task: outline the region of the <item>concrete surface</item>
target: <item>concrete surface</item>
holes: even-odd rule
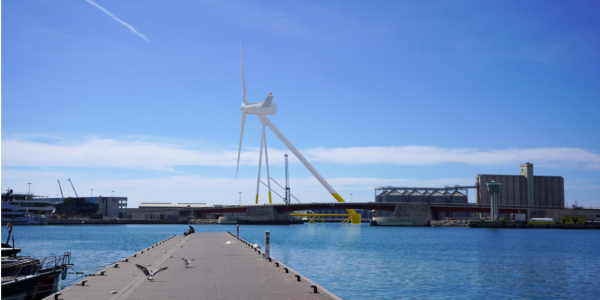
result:
[[[144,250],[143,255],[140,251],[136,257],[130,256],[128,262],[119,262],[119,268],[108,267],[104,276],[91,276],[84,287],[80,283],[71,286],[62,291],[58,299],[109,299],[113,300],[124,299],[213,299],[217,300],[234,299],[341,299],[297,272],[282,264],[277,267],[274,258],[272,262],[265,260],[263,256],[240,240],[227,233],[195,233],[187,237],[175,236]],[[163,267],[169,268],[157,274],[154,281],[148,281],[143,273],[135,267],[136,263],[154,270]],[[182,257],[194,259],[188,268],[184,267]],[[313,293],[312,285],[316,285],[319,293]],[[299,275],[301,281],[297,281],[295,275]],[[53,295],[44,299],[55,299]],[[231,240],[233,244],[223,245]],[[289,268],[289,273],[285,272],[284,268]],[[114,290],[117,294],[110,294]]]

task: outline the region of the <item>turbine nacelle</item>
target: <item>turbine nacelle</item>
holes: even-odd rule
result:
[[[248,114],[252,114],[275,115],[278,109],[277,105],[275,103],[271,103],[270,106],[266,107],[265,108],[264,103],[249,102],[245,105],[243,104],[238,108],[243,112]],[[270,96],[268,97],[272,98],[274,97]]]

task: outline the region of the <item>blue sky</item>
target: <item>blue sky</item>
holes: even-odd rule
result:
[[[352,193],[354,201],[373,201],[373,188],[382,185],[438,186],[473,183],[477,174],[518,174],[519,162],[534,162],[535,174],[564,176],[566,200],[600,208],[600,142],[598,137],[600,102],[600,20],[596,17],[600,4],[593,1],[389,1],[178,1],[174,2],[144,1],[63,1],[4,1],[2,7],[2,123],[2,187],[26,192],[30,181],[35,194],[56,196],[60,179],[66,194],[74,195],[65,185],[70,177],[81,194],[129,196],[130,208],[141,202],[203,202],[215,204],[236,204],[241,190],[244,203],[254,203],[261,126],[256,116],[248,116],[239,177],[234,178],[241,117],[241,95],[239,49],[242,43],[249,101],[262,101],[271,90],[280,111],[270,118],[345,199]],[[290,161],[291,190],[301,201],[334,201],[296,159]],[[282,180],[284,145],[267,132],[272,177]],[[265,189],[261,187],[261,202],[266,202]]]

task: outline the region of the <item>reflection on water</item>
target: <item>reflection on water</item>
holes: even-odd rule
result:
[[[595,299],[600,293],[596,272],[600,269],[600,231],[588,230],[426,228],[371,227],[367,225],[313,224],[286,226],[240,226],[240,235],[249,242],[263,245],[265,231],[270,230],[273,256],[345,299],[436,298],[570,298]],[[74,263],[82,270],[88,270],[117,261],[173,234],[180,234],[187,229],[187,225],[87,225],[83,226],[21,226],[14,229],[17,247],[22,247],[24,255],[42,256],[57,255],[66,250],[72,250]],[[217,225],[197,225],[195,231],[235,231],[235,226]]]

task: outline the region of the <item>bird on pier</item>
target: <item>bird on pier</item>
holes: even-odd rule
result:
[[[142,271],[147,277],[147,280],[152,281],[154,276],[160,272],[165,270],[169,268],[167,267],[160,268],[155,271],[151,270],[149,270],[145,267],[138,264],[136,264],[136,267]]]
[[[185,268],[188,268],[189,264],[195,259],[186,259],[182,257],[183,263],[185,264]]]
[[[234,244],[236,242],[230,241],[225,242],[222,246],[221,249],[226,245]]]
[[[257,244],[254,244],[253,247],[259,250],[261,250],[261,246]]]

